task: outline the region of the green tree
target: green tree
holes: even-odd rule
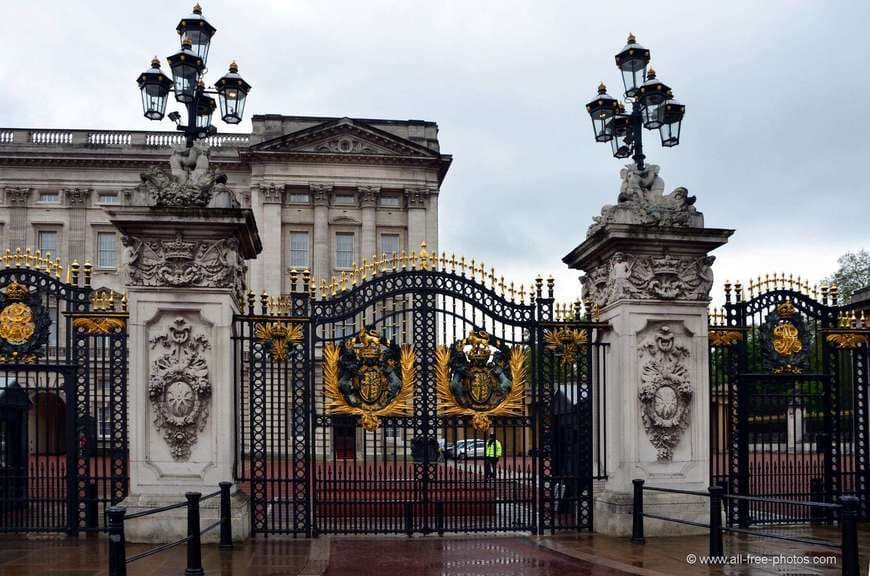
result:
[[[824,280],[829,284],[833,283],[837,285],[841,296],[841,301],[846,301],[853,292],[870,285],[870,252],[864,248],[853,252],[847,252],[838,258],[838,270]]]

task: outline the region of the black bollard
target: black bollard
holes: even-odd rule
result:
[[[842,506],[840,513],[840,522],[842,538],[842,553],[841,560],[842,564],[841,573],[844,576],[858,576],[859,572],[859,563],[857,521],[859,506],[859,500],[854,496],[842,496],[840,499]]]
[[[232,523],[231,514],[230,491],[232,483],[227,481],[223,481],[219,483],[220,491],[220,543],[219,548],[222,550],[232,550],[233,546],[232,537]]]
[[[720,486],[712,486],[708,488],[710,496],[709,544],[709,555],[715,557],[723,556],[724,552],[722,533],[722,500],[724,489]]]
[[[185,494],[187,501],[188,534],[187,551],[187,566],[185,572],[185,576],[204,576],[204,571],[202,567],[201,556],[200,515],[200,505],[201,493],[197,492],[189,492]]]
[[[108,516],[109,576],[126,576],[126,554],[125,545],[124,522],[126,511],[125,507],[119,507],[115,506],[109,508],[107,512]]]
[[[634,492],[633,497],[633,516],[632,535],[631,542],[635,544],[645,544],[643,520],[643,493],[644,479],[633,479]]]

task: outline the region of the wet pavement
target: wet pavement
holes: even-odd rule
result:
[[[641,576],[694,575],[832,575],[840,573],[839,552],[817,546],[731,535],[724,540],[727,555],[790,556],[807,559],[835,556],[835,560],[827,565],[794,565],[762,566],[734,565],[713,567],[687,563],[687,556],[694,553],[698,559],[707,551],[707,536],[651,538],[643,545],[632,544],[628,538],[616,538],[587,534],[539,537],[474,535],[447,537],[322,537],[314,540],[257,537],[229,552],[218,550],[216,546],[203,546],[203,565],[207,575],[275,576],[279,575],[328,576],[370,575],[385,576],[521,576],[571,575],[584,576],[613,576],[632,574]],[[21,536],[0,536],[0,576],[108,576],[106,538],[93,536],[74,539],[61,536]],[[129,564],[129,576],[179,576],[184,573],[186,558],[184,546]],[[838,540],[839,532],[833,528],[772,529],[782,535]],[[866,574],[870,553],[870,526],[862,525],[859,531],[860,574]],[[130,557],[152,546],[128,544],[127,552]]]
[[[337,539],[332,542],[329,565],[324,576],[407,576],[458,576],[463,575],[496,576],[620,576],[624,572],[555,553],[537,545],[528,538],[492,537],[469,537],[460,539],[449,538],[381,539]]]

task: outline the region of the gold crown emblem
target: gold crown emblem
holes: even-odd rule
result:
[[[381,354],[381,344],[379,335],[376,331],[363,328],[358,335],[352,338],[349,344],[361,359],[379,359]]]
[[[17,282],[13,280],[6,288],[5,293],[7,297],[11,300],[21,300],[25,298],[29,295],[29,291],[28,287]]]
[[[789,318],[795,315],[797,311],[795,307],[792,302],[787,301],[780,304],[776,306],[776,311],[779,316],[783,318]]]

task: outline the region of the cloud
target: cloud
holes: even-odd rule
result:
[[[441,246],[522,276],[553,272],[575,287],[576,274],[563,268],[560,258],[585,237],[585,229],[603,204],[615,202],[621,162],[610,157],[609,146],[594,144],[584,107],[601,79],[618,95],[620,78],[612,60],[630,30],[651,50],[654,67],[688,107],[681,146],[662,150],[654,133],[645,134],[648,160],[661,165],[667,187],[687,186],[710,225],[738,229],[730,244],[717,253],[716,278],[759,275],[770,269],[818,278],[834,269],[840,252],[870,245],[866,222],[870,200],[863,168],[870,151],[858,98],[870,88],[861,57],[870,7],[864,2],[825,3],[780,1],[589,3],[562,1],[314,1],[202,1],[206,16],[218,29],[210,56],[212,82],[234,58],[253,87],[247,112],[425,119],[439,122],[442,150],[456,157],[441,194]],[[143,118],[134,80],[155,53],[163,58],[177,49],[176,24],[191,2],[25,1],[6,1],[0,34],[5,60],[0,72],[0,126],[168,130]],[[220,130],[251,130],[248,122],[234,129],[221,125]]]

